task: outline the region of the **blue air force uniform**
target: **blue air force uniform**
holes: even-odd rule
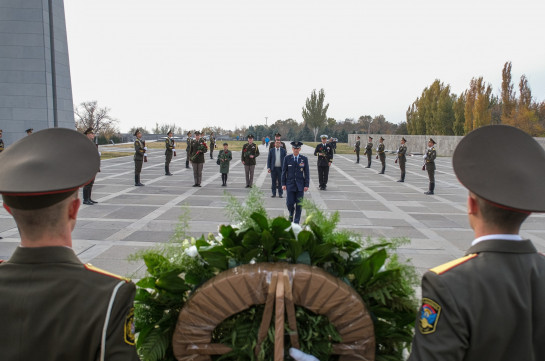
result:
[[[310,179],[308,158],[300,154],[296,157],[292,154],[287,156],[284,160],[282,171],[282,186],[286,186],[287,199],[286,202],[290,217],[290,221],[297,223],[299,223],[301,215],[302,209],[299,204],[304,197],[304,188],[309,186]]]

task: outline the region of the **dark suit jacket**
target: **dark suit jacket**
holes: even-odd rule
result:
[[[267,169],[272,169],[275,167],[276,157],[276,147],[269,150],[269,152],[267,162]],[[280,160],[281,168],[283,163],[283,162],[287,154],[287,152],[284,148],[280,147]]]
[[[469,249],[468,256],[435,268],[425,274],[422,281],[423,305],[417,318],[415,335],[409,360],[442,361],[458,360],[471,361],[492,360],[496,361],[519,360],[532,361],[545,360],[545,256],[537,252],[531,241],[488,240],[479,243]]]
[[[313,155],[318,156],[317,166],[329,166],[329,162],[333,162],[333,146],[329,144],[326,143],[325,146],[323,143],[319,143],[316,147]],[[319,155],[322,154],[324,155]]]
[[[72,249],[64,247],[18,248],[13,254],[9,261],[0,264],[0,318],[3,322],[0,340],[0,360],[65,360],[94,361],[99,359],[103,337],[105,337],[105,360],[138,360],[135,346],[130,344],[131,338],[126,342],[126,330],[130,331],[132,324],[131,314],[135,292],[135,285],[127,280],[81,263]],[[113,297],[113,302],[108,323],[103,336],[103,331],[110,301]]]
[[[286,190],[289,192],[300,191],[304,191],[304,187],[309,187],[310,178],[309,171],[309,166],[307,157],[299,154],[299,160],[297,164],[295,162],[294,156],[295,155],[291,154],[285,157],[282,170],[282,186],[286,185]]]

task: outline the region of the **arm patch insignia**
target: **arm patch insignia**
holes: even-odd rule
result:
[[[135,345],[135,335],[134,314],[134,308],[131,308],[129,312],[126,317],[124,325],[124,342],[130,345]]]
[[[427,298],[423,298],[421,307],[419,312],[418,325],[419,330],[421,334],[430,334],[435,332],[441,311],[441,306],[434,301]]]

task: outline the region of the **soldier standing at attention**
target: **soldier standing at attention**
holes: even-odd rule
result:
[[[321,138],[322,143],[318,144],[315,149],[314,154],[316,156],[318,156],[317,164],[319,179],[319,190],[326,190],[327,187],[329,170],[333,160],[333,146],[327,143],[327,135],[322,135]]]
[[[304,194],[308,189],[310,181],[309,168],[308,159],[304,156],[299,154],[303,142],[291,142],[293,153],[285,158],[282,169],[282,189],[286,191],[287,195],[286,203],[289,213],[289,222],[299,223],[302,211],[300,203],[304,199]]]
[[[189,151],[190,153],[190,148],[192,140],[192,135],[191,131],[188,131],[187,135],[186,144],[187,144],[186,151],[186,168],[189,168],[190,156]]]
[[[95,201],[91,199],[92,188],[94,183],[95,178],[93,178],[90,182],[83,186],[83,191],[82,189],[83,197],[83,204],[89,205],[93,205],[98,202]],[[89,128],[85,130],[84,135],[92,142],[93,146],[98,147],[98,146],[94,141],[95,135],[92,127],[89,127]],[[99,156],[100,158],[100,152],[98,152]]]
[[[379,144],[377,150],[377,155],[380,159],[382,165],[382,169],[380,173],[379,171],[379,174],[384,174],[386,165],[386,160],[385,147],[383,142],[384,140],[385,139],[381,136],[379,140]]]
[[[145,141],[141,139],[142,133],[137,128],[135,132],[136,139],[134,143],[135,153],[134,157],[135,167],[135,186],[145,186],[140,181],[140,176],[144,160],[147,156],[146,152],[147,148],[145,145]]]
[[[210,140],[209,138],[210,144],[210,159],[214,159],[213,156],[213,152],[216,147],[216,141],[214,136],[214,132],[211,132],[210,135]]]
[[[269,150],[275,148],[276,141],[280,141],[281,143],[281,147],[283,148],[287,151],[286,145],[285,143],[281,141],[281,134],[277,132],[275,135],[275,141],[270,143],[269,148]]]
[[[396,182],[404,182],[405,176],[406,156],[407,149],[406,144],[405,146],[406,141],[404,137],[402,137],[400,146],[397,153],[397,158],[401,172],[401,178]]]
[[[175,156],[176,155],[175,150],[175,142],[173,138],[172,139],[173,134],[172,130],[169,130],[167,134],[167,138],[165,140],[165,149],[166,147],[165,154],[165,175],[167,176],[171,176],[174,174],[170,173],[169,166],[172,159],[173,155]]]
[[[354,152],[356,153],[357,159],[356,164],[358,164],[360,159],[359,160],[360,156],[360,136],[357,136],[357,140],[355,144]]]
[[[429,178],[429,190],[423,194],[429,195],[433,195],[435,186],[435,179],[434,175],[436,167],[435,168],[436,151],[434,147],[436,143],[431,137],[428,142],[428,148],[425,156],[424,154],[425,162],[425,169],[427,170]]]
[[[190,158],[193,170],[195,183],[192,187],[201,187],[202,176],[202,172],[205,161],[205,157],[204,155],[208,150],[205,139],[201,138],[201,132],[196,130],[195,135],[195,139],[191,141],[190,152]]]
[[[224,143],[223,146],[223,151],[220,151],[217,158],[218,158],[218,163],[220,166],[220,172],[222,176],[222,186],[227,186],[226,182],[227,182],[230,165],[230,161],[232,160],[232,153],[228,148],[228,143]]]
[[[545,255],[538,253],[531,240],[523,239],[519,234],[522,224],[532,212],[545,212],[545,193],[542,188],[545,177],[545,151],[531,136],[517,128],[503,125],[482,126],[466,135],[459,143],[453,155],[453,169],[459,181],[468,189],[467,208],[468,219],[475,237],[464,257],[431,269],[422,277],[422,304],[416,320],[416,328],[409,361],[437,361],[441,360],[458,361],[480,361],[545,360]],[[518,151],[498,153],[498,144],[508,144]]]
[[[4,143],[2,137],[2,129],[0,129],[0,151],[1,153],[4,149]]]
[[[245,170],[246,188],[251,187],[253,183],[253,179],[256,162],[255,158],[259,156],[259,150],[257,144],[253,143],[254,136],[251,133],[248,137],[248,143],[244,144],[241,154],[241,158],[243,165],[244,163]]]
[[[372,142],[373,138],[369,136],[367,145],[366,146],[365,150],[364,155],[367,155],[368,160],[368,164],[366,168],[370,168],[371,167],[371,163],[372,153],[373,144]]]
[[[0,340],[1,360],[67,360],[90,361],[102,360],[119,361],[123,360],[134,361],[139,360],[135,347],[133,315],[133,302],[135,294],[135,285],[126,279],[81,262],[72,248],[72,232],[76,224],[80,203],[78,188],[92,180],[99,169],[100,159],[96,147],[82,134],[66,128],[49,128],[21,139],[0,154],[2,169],[0,176],[0,192],[3,198],[4,206],[16,222],[21,242],[8,261],[0,262],[0,304],[3,331]]]

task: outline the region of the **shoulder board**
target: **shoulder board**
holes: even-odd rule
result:
[[[116,279],[123,280],[126,282],[130,282],[130,279],[128,278],[117,275],[101,269],[92,265],[93,264],[86,263],[88,264],[84,264],[84,267],[88,270],[97,273],[105,275]]]
[[[439,266],[435,267],[429,270],[439,275],[444,273],[478,256],[478,254],[470,254],[470,255],[451,261]]]

